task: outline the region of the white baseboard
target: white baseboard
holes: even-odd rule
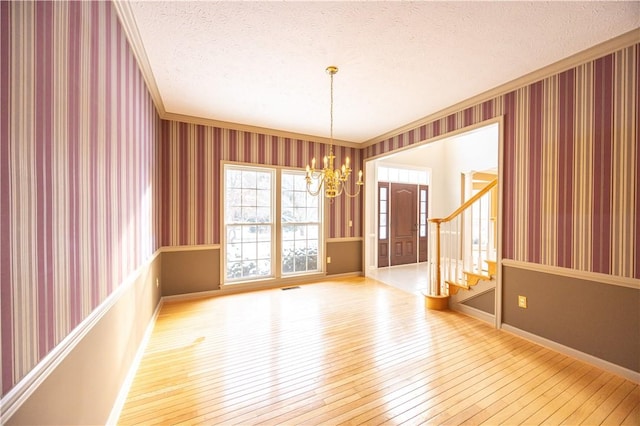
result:
[[[139,366],[152,333],[159,313],[164,301],[161,298],[148,324],[133,361],[130,367],[124,382],[120,389],[116,400],[106,423],[106,425],[117,425],[118,420]]]
[[[363,276],[362,271],[354,272],[339,274],[327,275],[324,273],[274,280],[265,280],[260,283],[238,284],[231,284],[221,285],[221,289],[165,296],[162,297],[163,301],[180,301],[201,298],[222,296],[255,291],[268,290],[297,285],[304,285],[336,279]]]
[[[334,279],[346,278],[355,277],[360,277],[364,276],[363,272],[362,271],[358,271],[356,272],[350,272],[346,273],[336,274],[327,275],[324,279],[320,280],[316,280],[319,281],[324,281]]]
[[[478,319],[489,324],[493,327],[495,327],[495,316],[486,312],[480,310],[460,303],[450,303],[450,309]]]
[[[620,376],[640,385],[640,373],[612,363],[594,356],[566,346],[553,341],[517,328],[507,324],[502,324],[500,329],[513,334],[557,352],[570,356],[607,371]]]

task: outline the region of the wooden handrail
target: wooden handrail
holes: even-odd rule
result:
[[[470,207],[473,203],[479,199],[497,185],[498,180],[497,178],[492,181],[488,183],[485,187],[476,194],[466,201],[458,208],[455,211],[445,218],[435,218],[429,219],[430,222],[437,223],[444,223],[448,222],[452,220],[459,215],[465,210]]]
[[[442,280],[441,263],[440,254],[441,256],[440,241],[440,227],[442,223],[449,222],[455,218],[467,209],[474,203],[496,186],[498,182],[497,178],[488,183],[488,184],[476,194],[466,201],[457,209],[455,211],[445,218],[437,218],[429,219],[429,222],[436,223],[436,296],[440,296],[440,291]]]

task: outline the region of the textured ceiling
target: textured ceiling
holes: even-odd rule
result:
[[[135,1],[126,3],[130,10],[166,112],[324,137],[329,137],[329,76],[324,72],[327,65],[337,65],[340,71],[335,75],[334,134],[336,139],[359,143],[369,140],[631,30],[640,26],[640,2],[238,2]]]

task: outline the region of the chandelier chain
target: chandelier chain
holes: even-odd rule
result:
[[[333,125],[334,117],[333,113],[334,101],[334,74],[332,71],[330,74],[331,83],[330,84],[330,135],[331,149],[333,146]]]
[[[308,193],[313,196],[317,196],[323,191],[326,197],[333,201],[334,198],[344,193],[349,197],[355,197],[360,194],[360,190],[364,183],[362,180],[362,169],[358,173],[358,180],[356,183],[357,191],[353,194],[347,189],[348,181],[352,171],[349,157],[345,157],[345,162],[339,168],[334,168],[334,164],[335,156],[333,150],[334,141],[333,137],[334,115],[334,75],[338,72],[338,68],[334,66],[329,66],[326,70],[330,75],[330,148],[328,154],[323,157],[323,167],[317,170],[315,156],[312,160],[306,167],[305,179]],[[312,181],[317,182],[317,186],[312,189]]]

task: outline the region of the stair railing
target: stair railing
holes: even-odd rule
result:
[[[492,211],[491,197],[496,195],[490,193],[497,185],[499,179],[495,179],[466,201],[450,215],[444,218],[430,218],[430,244],[429,251],[431,258],[431,276],[429,292],[435,296],[445,296],[449,294],[448,283],[459,282],[462,278],[464,269],[470,272],[481,274],[484,260],[491,259],[495,245],[495,218]]]

